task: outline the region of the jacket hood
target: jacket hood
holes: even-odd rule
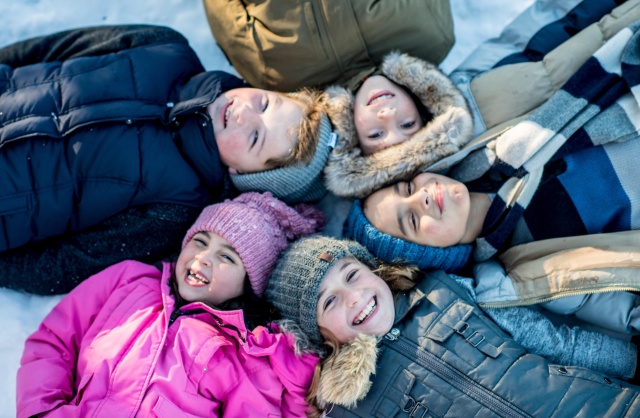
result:
[[[355,406],[357,402],[365,398],[372,384],[370,378],[375,372],[378,350],[377,343],[378,337],[361,334],[349,343],[342,347],[337,357],[323,366],[320,373],[320,380],[317,395],[318,406],[323,409],[335,404],[350,409]],[[298,356],[309,353],[314,354],[322,358],[326,356],[327,352],[325,348],[313,345],[296,322],[289,320],[280,320],[276,322],[281,331],[293,335],[295,339],[295,351]]]
[[[473,132],[473,119],[465,99],[454,83],[432,64],[414,57],[396,52],[392,52],[384,57],[381,67],[382,74],[394,82],[407,88],[418,98],[432,116],[431,120],[408,140],[370,155],[364,155],[359,147],[353,115],[354,103],[354,95],[347,89],[337,86],[330,86],[325,91],[328,113],[338,135],[338,141],[335,148],[330,155],[325,170],[325,186],[336,195],[346,197],[364,198],[374,191],[400,180],[414,177],[418,173],[435,162],[458,151],[471,139]]]

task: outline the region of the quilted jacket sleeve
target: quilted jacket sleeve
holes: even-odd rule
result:
[[[36,63],[56,61],[63,61],[71,58],[102,55],[157,42],[168,41],[178,41],[187,43],[186,39],[179,33],[167,27],[147,25],[114,25],[83,28],[59,32],[18,42],[0,49],[0,63],[15,68]]]

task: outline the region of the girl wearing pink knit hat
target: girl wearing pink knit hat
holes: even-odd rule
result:
[[[182,250],[176,262],[163,262],[160,268],[135,261],[125,261],[110,267],[86,280],[60,301],[26,343],[17,378],[17,409],[19,417],[47,414],[66,416],[222,416],[229,417],[304,416],[308,408],[305,399],[317,361],[316,356],[295,354],[293,336],[281,332],[276,325],[248,326],[244,310],[255,312],[277,258],[291,240],[320,231],[323,224],[322,212],[305,204],[291,208],[268,193],[247,193],[204,209],[184,238]]]

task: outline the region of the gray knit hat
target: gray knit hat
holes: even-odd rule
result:
[[[231,180],[239,191],[269,191],[276,197],[289,204],[304,202],[314,202],[319,200],[325,195],[327,190],[324,185],[323,170],[328,158],[331,149],[330,144],[332,134],[331,125],[327,116],[323,114],[321,119],[318,143],[313,159],[308,165],[296,165],[278,168],[260,172],[244,174],[231,174]]]
[[[313,344],[318,347],[322,345],[323,339],[319,332],[316,315],[317,299],[321,282],[328,270],[342,258],[351,256],[360,261],[370,265],[375,263],[375,259],[367,249],[355,241],[316,235],[302,238],[292,244],[281,255],[276,267],[273,271],[267,287],[266,294],[267,300],[279,310],[283,318],[295,321]]]

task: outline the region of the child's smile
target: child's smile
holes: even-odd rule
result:
[[[228,241],[219,235],[212,232],[203,231],[194,235],[184,247],[176,263],[175,273],[179,292],[183,299],[190,302],[200,301],[216,306],[226,301],[237,297],[243,294],[246,277],[246,271],[243,263],[238,254]]]
[[[342,343],[348,342],[361,333],[369,335],[385,335],[392,326],[395,316],[395,311],[393,297],[390,289],[386,283],[363,264],[351,257],[341,259],[326,272],[319,289],[316,313],[318,326],[328,330]]]
[[[417,108],[408,93],[385,77],[377,75],[366,79],[355,95],[354,112],[354,120],[360,148],[365,155],[369,155],[389,147],[403,142],[410,138],[413,134],[422,128],[423,124]]]
[[[370,223],[380,231],[394,237],[423,245],[442,247],[464,243],[467,238],[468,223],[470,219],[470,195],[465,185],[447,177],[432,173],[422,173],[407,182],[400,182],[375,192],[364,201],[363,211]]]
[[[229,171],[234,174],[264,171],[276,167],[278,161],[286,159],[291,153],[297,142],[297,130],[301,122],[303,114],[301,103],[285,95],[260,89],[243,88],[231,90],[221,95],[207,107],[213,123],[215,139],[222,162],[229,167]]]

